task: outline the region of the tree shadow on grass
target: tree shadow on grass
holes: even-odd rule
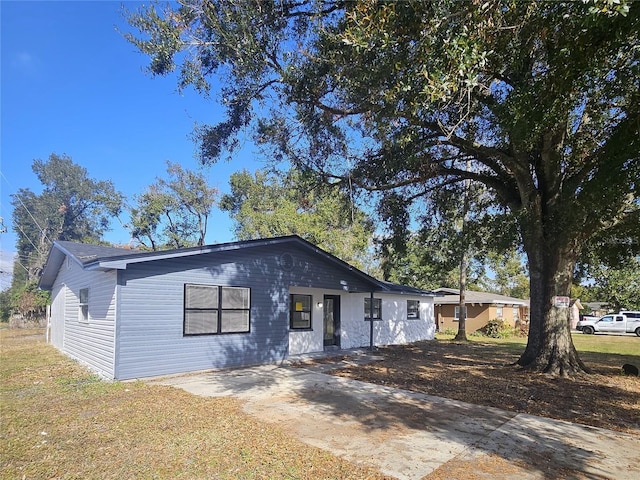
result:
[[[400,478],[420,479],[452,459],[462,459],[472,463],[480,456],[495,456],[525,472],[535,472],[536,478],[621,478],[638,468],[630,462],[640,444],[637,436],[626,435],[485,406],[398,388],[390,379],[403,377],[406,383],[428,384],[420,365],[414,362],[406,362],[404,374],[399,359],[393,365],[384,360],[363,365],[344,356],[335,360],[343,371],[375,371],[382,375],[375,381],[361,381],[324,374],[329,365],[326,359],[321,363],[292,368],[269,366],[213,372],[193,378],[193,386],[179,385],[194,393],[208,394],[233,395],[246,400],[245,409],[265,421],[275,423],[307,443],[327,449],[347,459],[377,465],[383,473]],[[477,372],[469,368],[469,359],[463,354],[450,356],[467,375],[455,375],[472,396],[484,397],[472,387],[480,381],[494,383],[503,375],[497,366],[495,371],[485,364]],[[622,394],[619,388],[601,392],[607,398]],[[519,391],[512,396],[519,399],[529,391]]]
[[[399,444],[393,440],[393,433],[399,433],[402,440],[408,439],[420,450],[446,449],[456,457],[460,454],[473,455],[480,453],[499,456],[510,462],[518,464],[527,470],[539,472],[543,478],[558,478],[558,471],[562,469],[565,478],[583,478],[583,472],[589,472],[597,478],[610,476],[611,472],[591,463],[595,456],[609,452],[594,452],[594,444],[585,433],[583,428],[575,425],[553,422],[535,417],[519,418],[517,422],[511,422],[515,414],[491,408],[482,408],[461,402],[444,402],[439,399],[418,394],[398,393],[390,390],[369,398],[366,387],[361,390],[350,383],[345,391],[336,392],[328,389],[321,391],[310,389],[299,392],[304,400],[331,409],[332,414],[346,422],[356,421],[361,429],[374,436],[386,431],[387,445],[382,450],[394,449]]]
[[[622,444],[601,444],[602,432],[594,428],[527,415],[518,415],[518,421],[512,423],[518,409],[514,408],[509,411],[494,409],[492,405],[481,407],[458,401],[444,401],[440,398],[413,392],[398,393],[388,386],[400,388],[397,381],[391,381],[390,377],[403,378],[405,385],[419,382],[424,385],[429,383],[409,365],[404,375],[397,364],[388,370],[385,361],[360,368],[382,372],[376,383],[384,386],[381,395],[367,399],[367,387],[349,384],[343,393],[326,388],[321,392],[311,389],[302,392],[304,400],[330,407],[335,415],[359,420],[361,427],[375,431],[400,428],[416,432],[428,432],[435,440],[434,445],[446,443],[457,445],[464,444],[469,448],[468,455],[480,453],[499,456],[508,462],[520,465],[528,471],[536,471],[544,478],[602,478],[621,478],[619,473],[630,467],[634,449],[640,447],[640,441],[635,437],[623,434],[613,436],[622,439]],[[505,400],[495,389],[479,395],[473,386],[478,384],[480,376],[482,382],[493,384],[504,375],[504,366],[487,373],[469,372],[467,358],[456,356],[453,361],[467,369],[466,375],[460,375],[455,389],[468,388],[465,397],[472,396],[484,398],[488,394]],[[523,401],[544,404],[540,412],[553,417],[554,403],[525,397],[533,392],[538,395],[541,390],[523,388],[512,395],[514,402]],[[609,401],[614,396],[631,398],[632,394],[617,387],[601,386],[596,393]],[[548,395],[554,397],[563,391],[563,378],[559,381]],[[548,388],[549,382],[541,381],[540,388]],[[627,417],[633,414],[631,410],[625,413]],[[372,376],[364,376],[370,383]]]
[[[518,355],[505,351],[501,346],[472,344],[458,345],[436,342],[421,342],[408,346],[397,346],[380,349],[379,353],[384,357],[384,361],[360,367],[352,367],[335,370],[333,374],[473,403],[500,408],[515,412],[537,415],[632,433],[640,432],[640,378],[620,376],[620,365],[629,360],[627,356],[605,355],[593,356],[586,358],[596,374],[570,378],[560,378],[542,374],[524,371],[513,365]]]

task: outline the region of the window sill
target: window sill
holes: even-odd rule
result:
[[[237,332],[226,332],[204,333],[197,333],[193,334],[189,333],[183,333],[183,337],[187,338],[190,337],[214,336],[239,335],[244,335],[252,333],[249,331],[239,331]]]

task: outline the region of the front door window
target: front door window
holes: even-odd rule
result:
[[[324,346],[339,345],[339,337],[338,333],[339,325],[339,297],[335,296],[325,296],[323,304],[324,341]]]

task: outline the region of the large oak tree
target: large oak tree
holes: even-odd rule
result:
[[[198,130],[202,160],[209,163],[238,146],[238,134],[253,126],[257,139],[294,164],[319,172],[326,178],[379,192],[382,210],[397,225],[406,225],[411,213],[432,201],[431,193],[470,180],[489,189],[493,205],[489,212],[515,226],[529,265],[531,298],[531,320],[528,344],[518,363],[524,367],[566,376],[584,370],[570,337],[567,309],[555,307],[554,297],[569,295],[574,267],[583,249],[599,244],[622,250],[638,250],[640,152],[640,5],[606,0],[577,2],[423,1],[183,0],[181,6],[160,11],[152,6],[129,15],[129,22],[143,33],[128,38],[151,58],[150,72],[164,76],[180,65],[179,86],[193,86],[206,95],[217,93],[228,114],[225,122]],[[615,237],[617,241],[609,244],[601,240]]]

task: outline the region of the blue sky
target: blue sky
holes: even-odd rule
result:
[[[126,32],[127,26],[121,12],[121,5],[134,11],[142,2],[79,1],[1,1],[0,5],[1,33],[1,84],[0,214],[8,231],[0,235],[1,264],[0,289],[8,288],[16,237],[11,224],[12,208],[10,195],[20,188],[28,188],[39,194],[41,186],[31,168],[33,159],[47,159],[51,153],[65,154],[87,169],[89,177],[99,180],[112,180],[116,187],[130,199],[164,173],[167,160],[179,163],[185,168],[196,169],[195,146],[189,137],[196,123],[214,123],[221,118],[221,108],[212,100],[207,100],[192,91],[176,92],[176,78],[153,78],[143,72],[146,58],[124,39],[118,29]],[[248,142],[242,152],[232,161],[213,165],[207,172],[210,184],[227,192],[230,173],[246,168],[252,171],[262,165],[253,146]],[[207,244],[232,240],[231,221],[226,213],[214,210],[209,226]],[[115,243],[127,243],[130,235],[115,221],[105,239]]]

